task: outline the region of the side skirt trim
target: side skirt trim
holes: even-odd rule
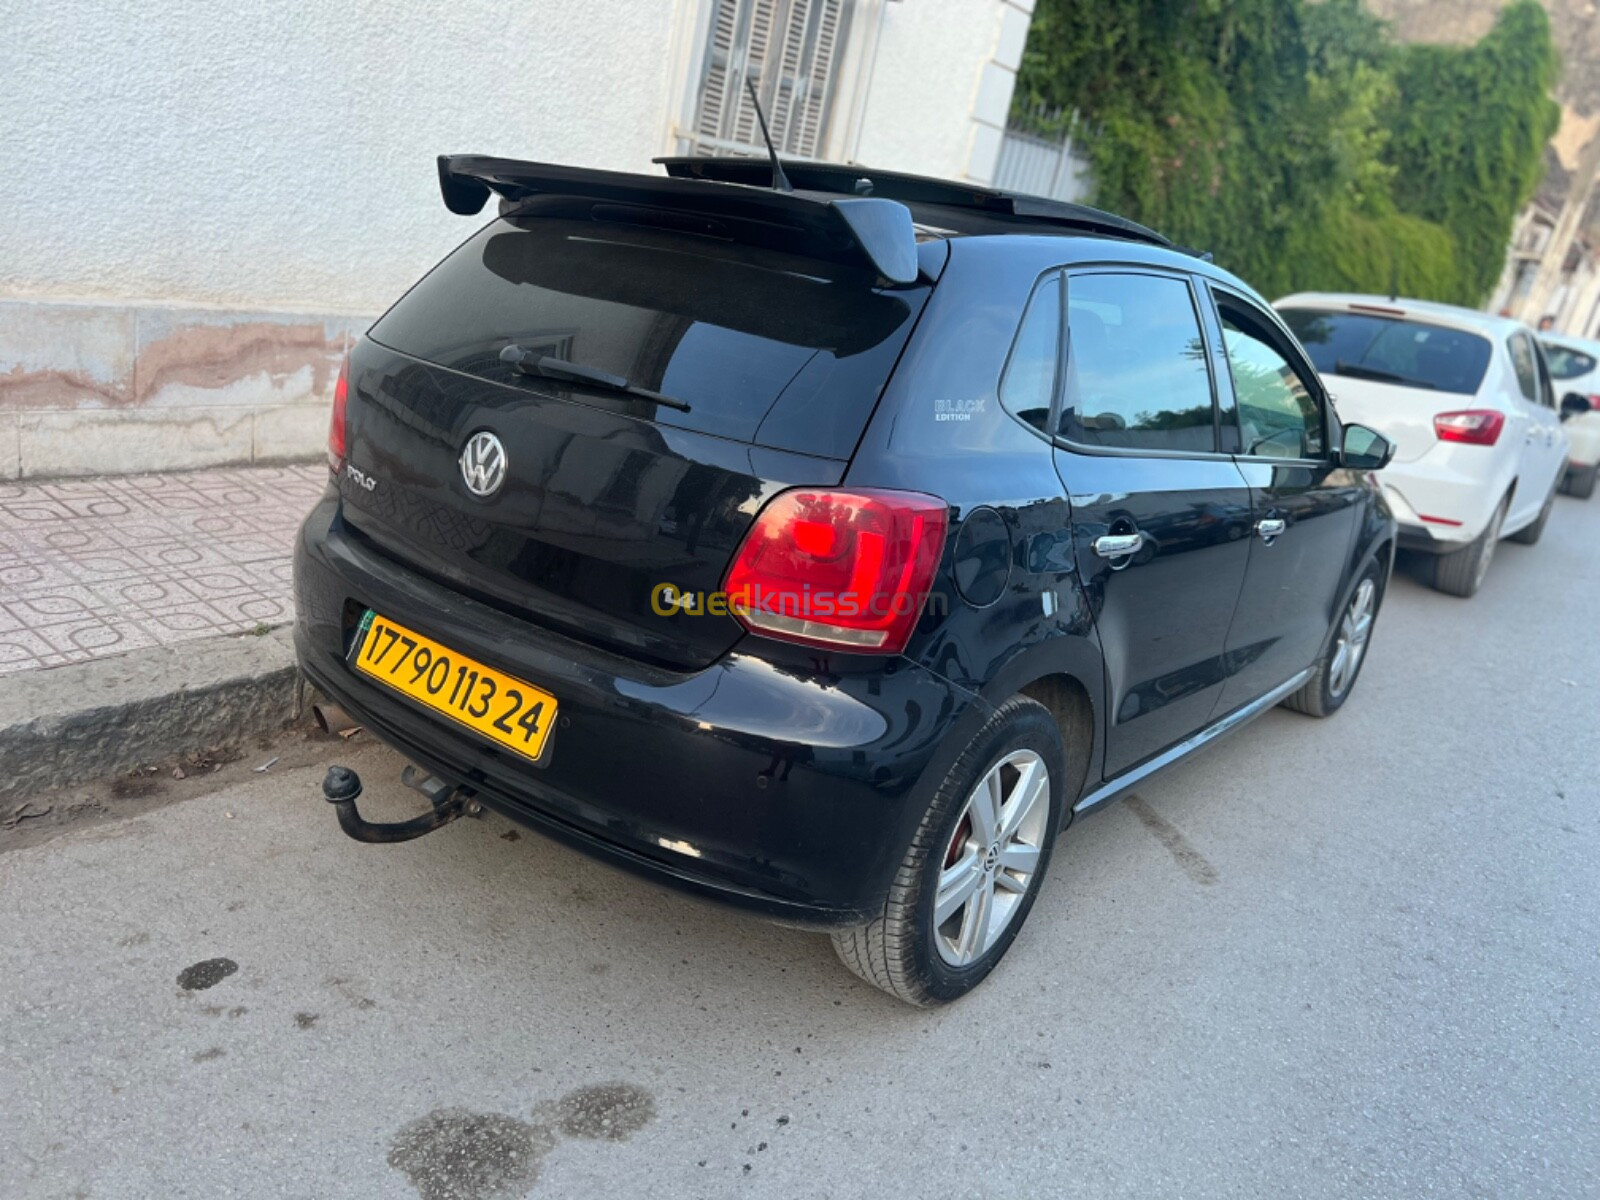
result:
[[[1073,807],[1074,816],[1080,816],[1100,808],[1125,791],[1204,746],[1250,722],[1297,690],[1313,675],[1314,667],[1309,667],[1281,685],[1151,759],[1105,783],[1079,800]]]

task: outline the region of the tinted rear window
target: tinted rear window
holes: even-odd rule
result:
[[[809,453],[846,457],[852,450],[928,292],[925,287],[878,291],[869,275],[833,264],[641,226],[548,218],[500,218],[461,247],[395,305],[372,329],[372,339],[405,354],[500,383],[626,410],[668,425]],[[537,354],[593,367],[691,405],[688,412],[521,375],[498,355],[512,343]]]
[[[1596,358],[1574,349],[1546,342],[1545,349],[1546,359],[1553,379],[1565,381],[1578,378],[1594,371],[1596,366]]]
[[[1475,394],[1482,381],[1492,354],[1491,341],[1473,333],[1415,321],[1369,314],[1290,308],[1280,312],[1320,372],[1456,394]]]

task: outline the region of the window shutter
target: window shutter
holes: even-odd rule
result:
[[[744,85],[747,77],[754,79],[775,145],[787,156],[816,157],[821,150],[836,91],[835,68],[842,52],[852,0],[714,0],[691,152],[765,155],[755,114]]]

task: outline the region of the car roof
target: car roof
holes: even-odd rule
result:
[[[903,203],[923,231],[943,237],[968,234],[1052,231],[1108,235],[1163,246],[1172,245],[1163,235],[1128,218],[1081,204],[969,182],[959,182],[852,164],[842,164],[812,160],[784,160],[784,174],[795,192],[826,197],[871,197]],[[714,181],[765,190],[773,187],[772,162],[760,157],[675,156],[654,159],[672,178]]]
[[[1052,267],[1111,266],[1139,266],[1198,275],[1229,287],[1270,311],[1271,304],[1246,282],[1206,258],[1199,257],[1182,248],[1153,245],[1108,235],[1063,235],[1029,228],[1011,232],[962,235],[948,239],[954,251],[964,255],[1022,255],[1028,257],[1036,270],[1043,271]]]
[[[1280,298],[1274,303],[1278,309],[1313,307],[1343,311],[1371,312],[1379,310],[1371,315],[1387,315],[1433,323],[1493,336],[1504,336],[1516,332],[1533,332],[1526,324],[1515,319],[1459,306],[1430,301],[1365,294],[1310,292],[1301,292]]]

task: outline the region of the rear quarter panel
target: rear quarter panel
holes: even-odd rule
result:
[[[1050,442],[1000,406],[997,387],[1028,297],[1041,273],[1071,259],[1063,239],[1017,238],[952,242],[950,260],[847,472],[845,485],[900,488],[936,494],[950,505],[951,529],[926,611],[905,655],[996,706],[1031,682],[1048,675],[1067,674],[1081,684],[1099,716],[1104,688],[1103,668],[1092,616],[1074,566],[1070,504],[1053,467]],[[985,573],[984,584],[998,592],[993,598],[970,582],[970,563],[956,580],[962,526],[980,510],[991,510],[1005,526],[1003,562]],[[1099,778],[1099,736],[1089,753],[1089,779]],[[952,742],[972,736],[964,730],[953,730]]]

